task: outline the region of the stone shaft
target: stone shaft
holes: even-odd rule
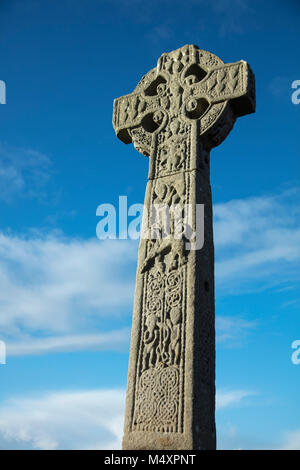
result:
[[[216,449],[215,425],[215,333],[214,310],[214,255],[212,225],[212,207],[210,183],[210,149],[222,142],[230,131],[237,117],[254,111],[255,103],[254,77],[247,63],[242,61],[226,65],[216,56],[195,46],[186,46],[160,57],[157,67],[144,76],[133,93],[115,100],[113,122],[117,136],[126,143],[132,142],[141,153],[150,157],[149,174],[145,197],[144,228],[139,249],[127,389],[123,449]],[[170,208],[167,225],[159,210]],[[198,215],[203,213],[199,208],[204,208],[204,222]]]
[[[185,251],[184,242],[171,241],[169,247],[167,242],[157,240],[154,244],[155,250],[142,240],[140,244],[132,332],[123,445],[123,449],[215,449],[214,399],[215,395],[214,382],[215,359],[214,326],[214,259],[212,233],[211,195],[209,180],[209,168],[202,172],[195,170],[177,175],[163,177],[148,181],[145,204],[146,208],[154,204],[156,185],[165,185],[169,188],[184,186],[183,195],[190,204],[205,204],[205,242],[202,250]]]

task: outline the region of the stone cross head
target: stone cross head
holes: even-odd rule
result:
[[[151,156],[149,179],[186,170],[198,169],[202,162],[188,158],[189,148],[188,135],[192,136],[190,145],[196,145],[196,141],[201,143],[203,149],[209,150],[223,141],[230,131],[237,117],[255,112],[255,85],[254,76],[248,64],[244,61],[226,64],[218,57],[193,45],[187,45],[172,52],[162,54],[158,61],[157,67],[149,71],[140,81],[133,93],[120,97],[114,101],[113,124],[117,136],[126,144],[132,142],[138,151],[147,156]]]

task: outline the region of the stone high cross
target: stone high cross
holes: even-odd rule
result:
[[[144,223],[150,225],[151,206],[158,204],[190,204],[195,209],[198,204],[204,204],[204,246],[196,250],[191,241],[187,250],[187,238],[175,239],[172,227],[169,239],[161,236],[140,240],[128,376],[123,449],[215,449],[215,333],[214,310],[214,258],[209,158],[211,149],[221,143],[231,130],[237,117],[255,112],[255,87],[254,76],[248,64],[244,61],[226,64],[216,56],[193,45],[187,45],[172,52],[162,54],[157,65],[142,78],[133,93],[116,99],[114,103],[113,123],[117,136],[126,144],[132,142],[138,151],[150,157],[149,178],[146,189]],[[196,230],[194,216],[191,229]]]

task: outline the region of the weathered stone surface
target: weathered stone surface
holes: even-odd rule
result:
[[[114,100],[113,124],[117,135],[124,143],[133,143],[137,150],[150,158],[149,175],[145,198],[145,207],[150,209],[144,219],[145,226],[150,226],[151,207],[155,204],[180,205],[191,204],[193,209],[192,231],[196,230],[195,205],[204,203],[204,246],[196,250],[194,240],[188,246],[186,232],[180,240],[175,235],[175,226],[171,224],[170,238],[163,237],[163,228],[158,226],[158,236],[140,240],[128,376],[123,449],[212,449],[216,448],[215,425],[215,338],[214,315],[214,255],[212,225],[212,208],[209,169],[210,150],[221,143],[230,131],[237,117],[255,111],[255,93],[254,76],[246,61],[225,64],[213,54],[188,44],[179,49],[161,56],[156,67],[143,77],[133,93]]]

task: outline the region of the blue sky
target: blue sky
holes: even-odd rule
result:
[[[299,33],[300,6],[297,1],[219,0],[212,2],[201,1],[81,0],[0,0],[0,79],[6,83],[6,105],[0,105],[0,337],[7,345],[7,364],[0,364],[0,448],[40,449],[71,448],[120,448],[138,242],[130,240],[101,240],[96,239],[96,207],[102,203],[118,204],[119,195],[128,195],[128,204],[143,203],[149,161],[115,137],[111,122],[113,99],[132,91],[142,76],[155,65],[159,55],[187,44],[195,44],[218,55],[225,62],[248,61],[257,77],[257,113],[239,119],[225,143],[211,152],[211,181],[213,190],[216,261],[217,389],[217,433],[219,449],[300,448],[300,415],[298,391],[300,380],[300,367],[291,362],[292,342],[300,338],[299,306],[300,212],[300,154],[299,131],[300,105],[292,103],[292,81],[300,80]]]

